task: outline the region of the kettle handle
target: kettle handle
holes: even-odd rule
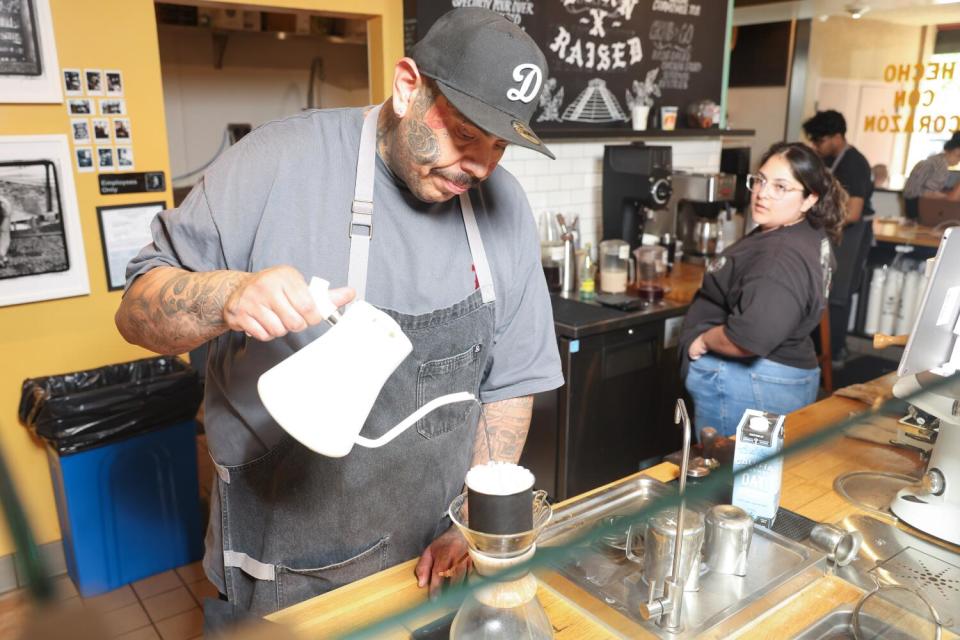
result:
[[[633,285],[637,284],[638,280],[638,274],[637,263],[635,258],[631,256],[628,259],[628,285]]]
[[[378,448],[390,442],[422,418],[436,409],[445,405],[468,401],[477,402],[476,397],[470,392],[458,392],[438,397],[427,403],[384,434],[377,438],[371,439],[357,435],[356,444],[368,448]]]

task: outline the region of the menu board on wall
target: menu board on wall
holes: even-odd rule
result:
[[[416,15],[415,29],[408,22],[408,34],[418,40],[441,15],[453,8],[471,6],[495,10],[522,27],[539,44],[547,59],[548,71],[539,100],[539,106],[531,124],[539,134],[558,135],[594,129],[630,129],[631,105],[637,100],[645,100],[648,105],[678,107],[681,113],[690,105],[705,99],[720,103],[722,91],[722,73],[727,22],[727,3],[720,0],[419,0],[406,2],[407,16]]]

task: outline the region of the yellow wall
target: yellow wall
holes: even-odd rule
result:
[[[107,292],[96,207],[158,200],[157,194],[99,196],[96,173],[74,174],[91,292],[88,296],[0,308],[0,444],[40,544],[61,538],[44,452],[17,421],[20,384],[24,378],[74,371],[150,355],[125,343],[114,328],[113,315],[120,300],[120,292]],[[169,170],[157,33],[152,0],[50,0],[60,68],[120,69],[123,73],[124,93],[131,122],[136,170]],[[235,2],[231,0],[215,3],[221,5],[270,6],[368,18],[371,93],[375,102],[387,97],[394,61],[403,55],[402,0],[262,0],[258,2]],[[65,104],[37,105],[0,105],[0,135],[69,134],[69,118]],[[0,527],[0,557],[14,551],[5,527]],[[163,197],[171,203],[169,191]]]
[[[808,62],[808,72],[804,105],[804,118],[813,115],[818,86],[821,79],[847,79],[883,81],[883,68],[890,63],[908,63],[916,60],[920,50],[922,27],[868,19],[854,20],[842,17],[832,17],[825,22],[813,20],[811,24],[811,38]]]

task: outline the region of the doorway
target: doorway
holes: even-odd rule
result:
[[[262,4],[228,9],[197,3],[157,2],[156,11],[164,103],[175,205],[179,204],[216,158],[253,128],[270,121],[294,115],[308,109],[363,106],[370,103],[366,21],[300,11],[284,11]]]

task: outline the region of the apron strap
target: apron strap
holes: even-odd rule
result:
[[[372,235],[373,197],[375,178],[376,144],[376,128],[381,104],[370,110],[364,118],[357,161],[357,171],[354,197],[351,208],[351,219],[349,227],[350,247],[348,278],[348,285],[356,291],[356,300],[365,299],[370,242]]]
[[[482,301],[488,303],[495,300],[495,291],[489,262],[487,258],[469,193],[469,190],[459,195],[462,216],[476,272],[477,280],[480,286]]]
[[[356,291],[356,300],[365,299],[374,206],[373,199],[376,165],[376,128],[382,104],[368,111],[363,123],[357,161],[357,171],[354,197],[351,208],[351,219],[349,227],[350,246],[347,284]],[[465,227],[483,302],[488,303],[495,300],[494,286],[490,268],[468,191],[460,195],[461,212]]]
[[[230,484],[230,473],[228,468],[220,464],[210,455],[210,459],[218,476],[220,480],[227,484]]]
[[[833,173],[842,160],[849,148],[847,144],[836,158],[831,165],[829,169],[831,173]]]
[[[274,581],[276,577],[276,570],[274,565],[264,563],[254,559],[245,553],[229,550],[224,550],[223,555],[225,567],[239,568],[254,579],[266,581]]]

